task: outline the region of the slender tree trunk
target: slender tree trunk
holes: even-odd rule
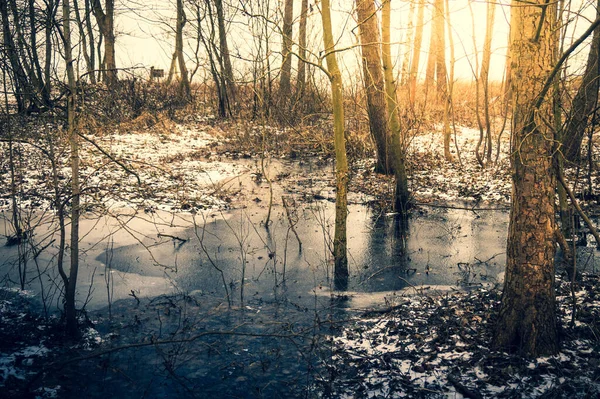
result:
[[[553,106],[547,99],[538,109],[536,103],[550,71],[554,68],[557,42],[556,31],[556,4],[545,0],[534,0],[530,6],[515,0],[511,12],[511,38],[510,43],[513,98],[513,139],[512,168],[513,190],[508,238],[506,273],[501,305],[493,339],[493,347],[499,350],[522,353],[533,357],[557,353],[558,348],[556,323],[554,281],[555,229],[555,202],[556,182],[552,156],[554,148],[552,129],[546,124],[553,119]]]
[[[17,110],[20,113],[25,111],[30,101],[31,91],[28,86],[27,74],[23,68],[20,61],[18,52],[11,28],[11,22],[9,18],[8,7],[7,1],[0,1],[0,15],[2,22],[3,49],[9,62],[12,78],[15,99],[17,103]]]
[[[236,91],[237,91],[234,78],[232,64],[227,39],[227,34],[225,22],[225,18],[222,0],[214,0],[217,13],[217,21],[219,36],[219,42],[220,56],[219,58],[223,66],[223,71],[227,85],[228,97],[229,103],[235,104],[236,100]]]
[[[96,63],[96,56],[95,41],[94,32],[92,26],[92,17],[91,19],[92,12],[90,6],[90,0],[84,0],[85,14],[85,27],[87,34],[86,36],[87,40],[87,44],[89,47],[89,54],[91,71],[95,71],[90,74],[90,81],[93,85],[97,82]]]
[[[401,82],[402,92],[407,91],[407,86],[410,80],[410,68],[411,52],[411,48],[407,45],[404,52],[401,71]],[[411,1],[409,8],[408,22],[407,31],[407,35],[405,41],[407,44],[413,43],[414,28],[413,24],[415,8],[415,3]],[[382,6],[383,9],[383,3]],[[383,26],[383,20],[382,23]]]
[[[430,39],[429,48],[424,85],[424,91],[425,101],[427,101],[429,91],[435,80],[435,76],[437,57],[437,49],[438,45],[437,41],[438,37],[436,30],[439,24],[436,23],[436,16],[437,16],[435,4],[432,13],[432,18],[433,24],[430,33]]]
[[[102,7],[100,0],[92,0],[92,9],[97,21],[99,29],[102,35],[104,42],[104,79],[108,86],[111,87],[117,83],[117,74],[115,52],[114,14],[114,0],[106,0],[104,10]]]
[[[74,115],[75,111],[74,104],[74,99],[76,88],[75,75],[73,65],[70,22],[70,0],[63,0],[63,29],[65,62],[67,73],[69,91],[67,102],[67,124],[71,155],[71,229],[70,252],[70,268],[67,287],[65,287],[65,315],[67,332],[71,336],[77,336],[78,332],[78,327],[75,300],[79,261],[79,227],[80,205],[79,160],[79,149],[78,136],[75,127]]]
[[[306,64],[304,61],[306,58],[307,32],[308,6],[308,0],[302,0],[299,27],[299,46],[298,54],[299,52],[298,69],[296,91],[297,93],[296,98],[301,99],[305,91],[306,79]]]
[[[180,82],[179,87],[180,95],[187,100],[191,99],[191,89],[183,51],[183,29],[186,23],[186,18],[183,4],[183,0],[177,0],[176,38],[175,52],[180,72]]]
[[[73,8],[75,13],[78,29],[79,27],[79,36],[80,34],[82,44],[81,45],[83,56],[86,63],[86,68],[87,74],[93,83],[94,77],[94,68],[91,61],[90,55],[88,51],[87,41],[88,41],[85,29],[85,25],[81,16],[79,7],[78,0],[73,0]]]
[[[407,215],[407,211],[409,207],[409,196],[408,183],[405,164],[405,155],[404,144],[401,140],[401,129],[399,117],[396,90],[393,75],[393,67],[390,46],[390,30],[391,0],[384,0],[382,7],[382,56],[386,95],[387,107],[392,138],[392,143],[395,166],[395,183],[394,210],[399,213],[404,219]]]
[[[487,7],[486,30],[484,42],[480,80],[483,90],[483,100],[486,135],[486,165],[491,165],[492,149],[492,130],[490,113],[489,86],[489,73],[491,58],[491,45],[493,37],[494,22],[495,18],[496,3],[492,2],[488,2]]]
[[[391,140],[387,122],[387,115],[380,45],[380,33],[374,0],[356,0],[356,8],[360,35],[364,81],[367,98],[367,109],[371,134],[376,145],[377,159],[376,172],[388,174],[393,173],[393,162],[390,145]]]
[[[424,16],[425,0],[417,0],[418,4],[417,19],[415,27],[415,36],[412,59],[411,63],[409,81],[410,99],[411,107],[415,105],[416,88],[418,77],[420,59],[423,36]]]
[[[337,62],[331,24],[330,4],[329,0],[322,0],[322,14],[323,36],[327,67],[331,83],[334,123],[334,137],[336,160],[336,212],[334,238],[334,284],[337,289],[346,289],[348,284],[347,233],[346,223],[347,219],[347,199],[348,169],[344,131],[343,87],[341,74]]]
[[[447,73],[445,51],[446,53],[445,42],[445,18],[446,20],[444,0],[435,0],[434,9],[434,34],[436,37],[435,55],[436,65],[436,78],[438,98],[442,101],[444,108],[443,134],[444,142],[444,156],[447,161],[452,161],[453,158],[450,152],[450,148],[451,132],[449,123],[450,101],[449,87]]]
[[[293,0],[285,0],[283,21],[282,38],[282,63],[280,79],[279,94],[279,100],[285,104],[289,101],[291,93],[291,76],[292,56],[291,58],[293,27]]]

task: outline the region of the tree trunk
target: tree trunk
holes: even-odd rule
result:
[[[489,73],[491,58],[491,42],[492,44],[495,16],[496,4],[490,1],[487,5],[486,32],[484,42],[480,80],[483,87],[483,100],[486,134],[486,164],[490,166],[492,155],[492,130],[490,114],[489,83]]]
[[[395,181],[394,210],[399,213],[404,218],[406,218],[409,205],[409,196],[408,183],[405,164],[405,148],[401,140],[401,129],[399,117],[395,82],[393,78],[393,67],[390,46],[390,30],[391,0],[384,0],[382,7],[382,56],[387,106],[389,117],[395,166]]]
[[[410,64],[411,50],[407,45],[404,52],[401,70],[401,81],[400,85],[403,92],[407,91],[408,84],[410,79],[409,77],[410,73]],[[411,43],[415,40],[413,40],[414,29],[413,24],[415,7],[415,3],[411,1],[410,5],[409,10],[407,30],[407,34],[405,40],[406,43]],[[382,12],[383,10],[383,3],[382,5]]]
[[[114,14],[114,0],[105,0],[105,9],[103,9],[100,0],[93,0],[92,9],[98,24],[99,29],[104,39],[104,79],[106,84],[110,87],[114,86],[117,82],[117,74],[115,52]]]
[[[418,76],[420,59],[423,36],[424,16],[425,0],[417,0],[418,4],[417,19],[415,27],[415,37],[410,72],[409,81],[410,98],[411,106],[415,105],[416,87]]]
[[[65,62],[68,80],[69,91],[67,101],[67,127],[70,146],[71,170],[71,225],[70,260],[70,268],[67,286],[65,288],[65,316],[67,333],[74,338],[78,333],[78,327],[75,300],[78,271],[79,241],[80,190],[79,181],[79,149],[78,136],[74,124],[74,96],[76,91],[75,72],[74,74],[72,51],[70,23],[70,0],[63,0],[63,30]]]
[[[334,240],[334,284],[336,289],[342,290],[347,288],[348,282],[347,236],[346,226],[347,216],[347,199],[348,169],[344,129],[343,89],[341,73],[339,69],[336,56],[331,23],[330,4],[329,0],[322,0],[322,13],[323,36],[327,67],[331,83],[334,123],[334,138],[336,162],[336,210]]]
[[[388,174],[393,173],[393,162],[390,145],[391,140],[387,123],[387,115],[380,46],[380,32],[375,7],[373,0],[356,0],[356,6],[360,36],[365,90],[367,97],[367,110],[371,134],[376,145],[377,159],[376,172]]]
[[[308,0],[302,0],[299,27],[299,46],[298,54],[299,52],[298,69],[296,90],[297,94],[296,96],[299,100],[303,95],[305,90],[306,80],[306,64],[304,61],[306,58],[307,32],[308,6]]]
[[[444,106],[443,130],[444,148],[444,156],[447,161],[452,161],[452,156],[450,152],[450,143],[451,133],[449,123],[450,100],[446,65],[445,48],[445,11],[444,0],[435,0],[434,7],[433,27],[432,34],[434,43],[433,47],[430,51],[430,63],[432,57],[434,57],[437,94],[439,100]]]
[[[95,84],[97,80],[96,65],[96,54],[94,32],[92,28],[92,17],[91,19],[92,12],[90,6],[90,0],[84,0],[85,12],[85,26],[87,34],[87,39],[89,47],[90,66],[92,71],[90,78],[90,83]]]
[[[551,101],[544,101],[538,109],[535,104],[554,65],[557,45],[556,30],[556,4],[543,0],[535,0],[530,7],[515,0],[511,12],[511,38],[510,43],[513,98],[513,109],[512,167],[513,191],[508,237],[506,273],[501,305],[492,344],[495,349],[524,354],[533,357],[557,353],[558,348],[556,323],[554,281],[555,231],[555,193],[556,183],[552,157],[554,147],[551,128],[545,123],[553,119],[553,109]]]
[[[78,29],[79,27],[79,34],[81,38],[82,44],[81,46],[84,59],[86,63],[86,70],[91,82],[93,83],[95,82],[94,69],[87,46],[88,40],[85,29],[85,25],[81,17],[81,13],[79,7],[78,0],[73,0],[73,6],[76,18]],[[90,17],[86,15],[86,18]]]
[[[179,95],[187,100],[191,99],[191,89],[188,77],[188,73],[183,51],[183,29],[186,23],[186,18],[182,0],[177,0],[176,38],[175,53],[177,59],[180,72]]]
[[[598,94],[600,87],[600,26],[594,30],[586,67],[581,84],[573,100],[566,127],[565,126],[562,152],[564,156],[568,161],[575,162],[579,160],[582,141],[591,118],[596,109],[598,101]],[[600,1],[597,1],[597,11],[596,18],[600,18]]]
[[[282,104],[288,103],[290,98],[291,90],[291,70],[292,60],[291,56],[293,28],[293,0],[285,0],[282,35],[282,63],[280,79],[279,94],[279,99]]]
[[[222,64],[228,92],[227,98],[229,103],[235,104],[236,100],[236,88],[230,54],[228,47],[226,32],[225,19],[222,0],[215,0],[215,4],[217,13],[217,21],[219,36],[219,44],[220,56],[219,58]]]

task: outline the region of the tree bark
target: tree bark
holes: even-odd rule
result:
[[[510,42],[513,100],[512,172],[513,190],[508,238],[506,273],[501,305],[492,344],[495,349],[519,353],[533,357],[557,353],[558,348],[555,307],[554,274],[555,239],[555,196],[556,182],[552,156],[554,146],[552,130],[544,121],[552,120],[553,107],[550,101],[542,102],[540,108],[536,107],[541,91],[555,63],[557,43],[556,33],[556,4],[543,0],[536,0],[529,6],[515,0],[511,12],[511,38]]]
[[[321,12],[322,18],[324,46],[325,50],[327,67],[331,83],[334,123],[334,137],[336,164],[336,210],[334,238],[334,284],[336,289],[345,290],[348,285],[347,233],[347,201],[348,169],[344,129],[343,89],[341,73],[337,61],[332,31],[330,8],[330,0],[322,0],[322,8]]]
[[[387,123],[387,114],[380,45],[381,40],[379,26],[374,4],[374,0],[356,0],[356,7],[361,45],[364,82],[367,99],[367,111],[371,134],[375,143],[377,155],[376,173],[393,174],[393,162],[390,145],[391,140]]]

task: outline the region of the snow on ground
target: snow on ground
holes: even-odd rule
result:
[[[336,396],[368,398],[383,397],[397,398],[404,397],[440,398],[468,396],[460,389],[466,389],[472,397],[489,398],[561,398],[598,397],[600,393],[600,349],[598,317],[600,313],[598,276],[586,275],[578,287],[586,294],[578,300],[578,322],[571,326],[571,304],[568,282],[561,282],[558,289],[559,312],[562,328],[562,351],[555,356],[530,360],[489,350],[494,315],[499,303],[500,291],[483,289],[469,293],[457,293],[434,296],[414,296],[407,298],[391,311],[383,314],[365,315],[343,330],[341,335],[333,338],[334,348],[333,362],[338,378]]]
[[[190,125],[186,126],[172,124],[169,129],[119,132],[90,138],[97,145],[81,140],[81,179],[84,189],[83,206],[87,209],[93,209],[99,206],[109,209],[127,207],[170,210],[183,209],[199,209],[227,206],[226,195],[220,189],[219,182],[245,173],[249,170],[244,165],[203,158],[208,153],[207,148],[218,143],[203,126]],[[49,208],[54,194],[50,162],[36,146],[20,143],[14,145],[18,170],[17,174],[21,177],[20,194],[20,205],[25,208]],[[8,159],[3,159],[0,164],[0,211],[10,208],[10,177]],[[58,174],[60,184],[68,188],[70,172],[67,161],[67,149],[61,148],[62,156]],[[8,152],[6,143],[0,143],[0,150],[4,155]]]
[[[510,199],[511,187],[508,153],[509,149],[509,135],[505,132],[500,141],[501,146],[497,164],[493,163],[497,151],[495,138],[493,145],[492,164],[484,168],[479,165],[475,154],[475,150],[480,133],[478,129],[463,127],[457,127],[456,134],[453,134],[450,149],[455,161],[449,162],[444,159],[443,144],[443,134],[438,130],[415,136],[410,142],[408,157],[412,192],[418,201],[428,202],[434,200],[447,202],[457,200],[479,202],[507,203]]]

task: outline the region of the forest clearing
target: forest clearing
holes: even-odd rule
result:
[[[600,396],[600,233],[600,151],[597,114],[600,85],[600,1],[334,0],[256,0],[251,2],[176,0],[163,5],[109,0],[7,0],[0,3],[0,354],[0,398],[43,398],[590,398]]]

